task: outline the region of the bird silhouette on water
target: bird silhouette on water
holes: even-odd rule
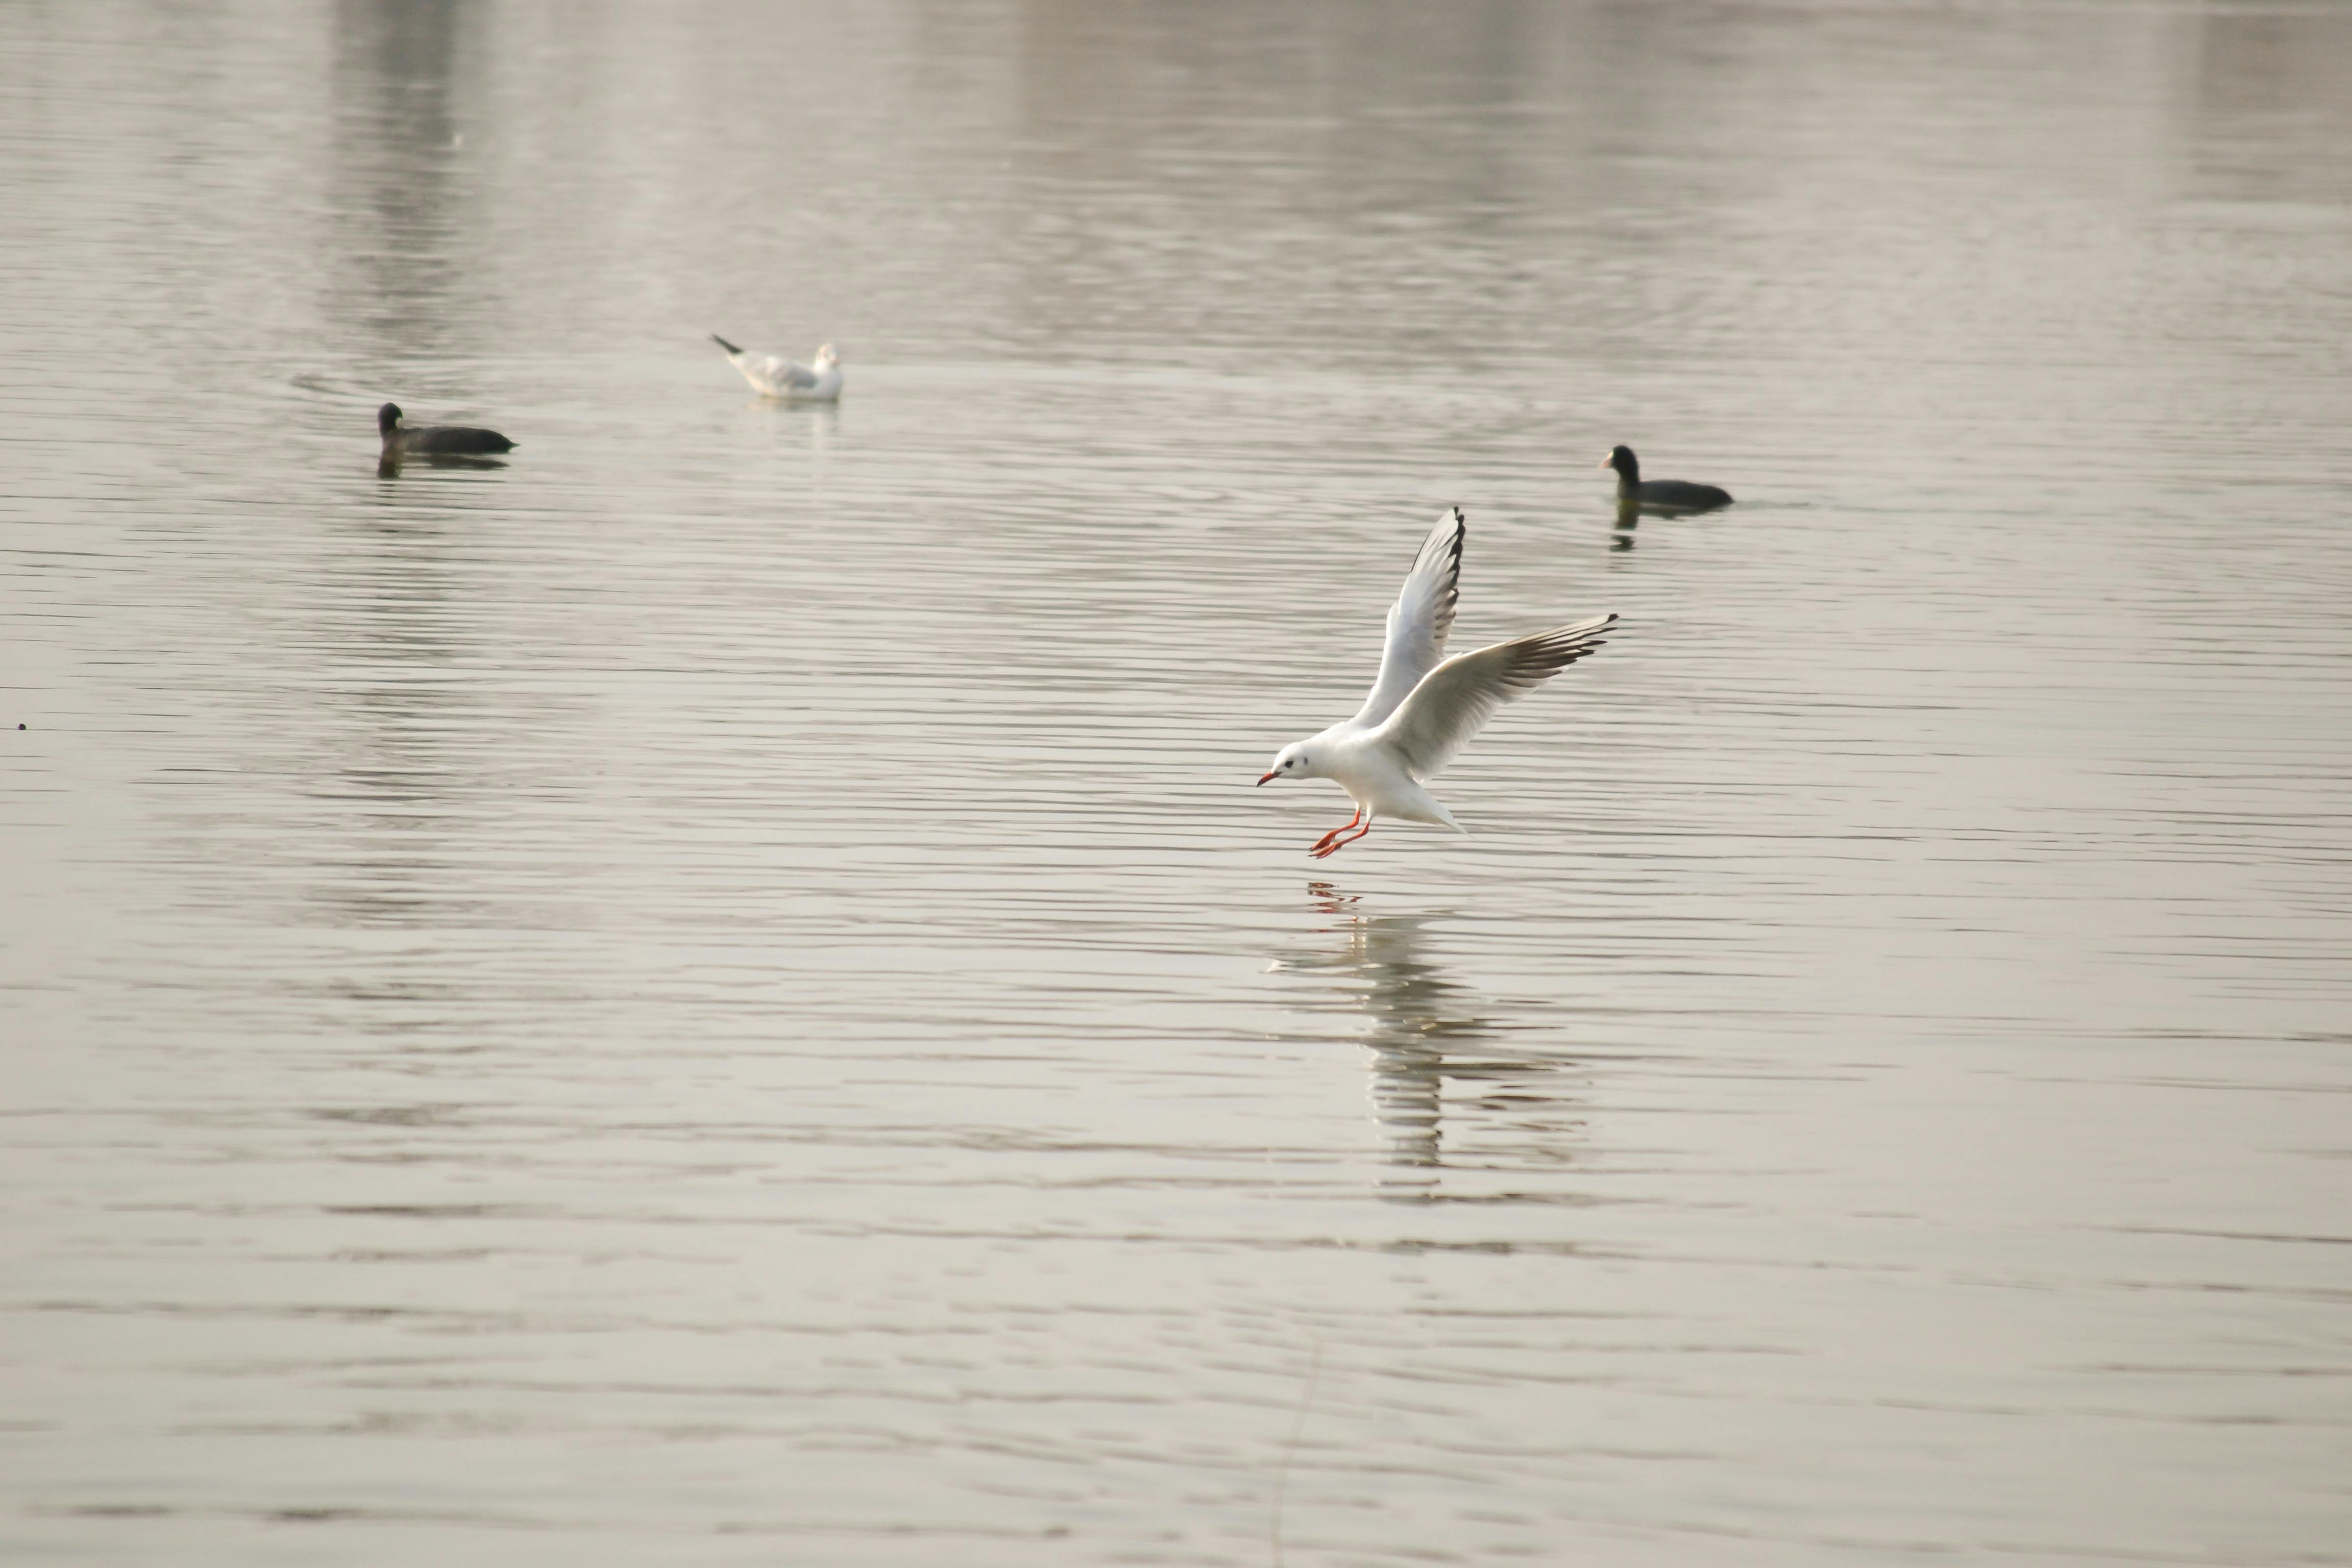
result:
[[[437,426],[407,426],[402,409],[389,401],[379,408],[379,428],[382,440],[382,463],[395,467],[404,458],[488,458],[514,450],[517,443],[497,431],[477,427]]]
[[[1732,504],[1734,497],[1719,487],[1675,479],[1643,480],[1638,459],[1631,447],[1619,444],[1601,466],[1614,470],[1618,476],[1617,498],[1621,508],[1646,508],[1663,511],[1688,513],[1716,510]]]

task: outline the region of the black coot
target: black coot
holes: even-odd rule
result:
[[[484,456],[502,454],[514,449],[516,443],[498,432],[478,427],[403,426],[403,413],[396,404],[387,403],[379,410],[379,427],[383,442],[383,459],[393,462],[408,456]]]
[[[1642,480],[1636,454],[1627,446],[1616,446],[1602,466],[1615,470],[1619,477],[1617,494],[1621,506],[1629,504],[1687,512],[1710,510],[1732,504],[1733,497],[1718,487],[1679,480]]]

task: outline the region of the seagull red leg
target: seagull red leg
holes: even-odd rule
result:
[[[1354,827],[1362,816],[1362,809],[1360,804],[1349,823],[1324,834],[1307,852],[1313,855],[1331,845],[1332,841]]]
[[[1349,837],[1334,837],[1328,846],[1309,851],[1311,857],[1318,858],[1327,858],[1346,845],[1354,842],[1369,834],[1373,824],[1368,818],[1358,830]]]
[[[1329,847],[1334,841],[1355,827],[1361,819],[1362,812],[1360,805],[1348,824],[1329,831],[1323,835],[1310,849],[1310,854]]]

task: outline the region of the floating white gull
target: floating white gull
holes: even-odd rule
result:
[[[1468,832],[1420,784],[1451,761],[1497,710],[1601,645],[1599,636],[1619,618],[1612,614],[1445,658],[1443,652],[1454,620],[1466,523],[1460,508],[1454,508],[1432,529],[1387,618],[1385,647],[1376,683],[1358,714],[1279,752],[1261,780],[1326,777],[1340,784],[1359,808],[1349,823],[1327,834],[1307,852],[1318,859],[1367,835],[1380,814]]]
[[[767,396],[800,401],[837,401],[845,383],[835,346],[827,342],[817,350],[811,365],[802,365],[774,354],[747,351],[714,333],[710,336],[754,390]]]

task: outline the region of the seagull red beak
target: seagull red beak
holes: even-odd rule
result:
[[[1259,786],[1279,775],[1279,770],[1266,772],[1256,783]]]

